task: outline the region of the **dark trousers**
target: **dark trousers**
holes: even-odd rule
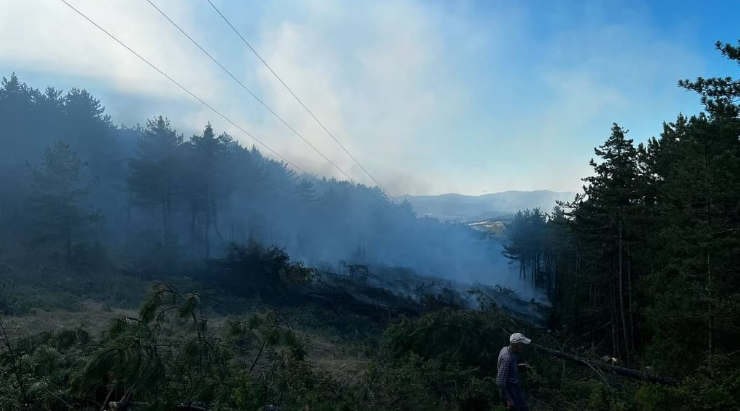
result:
[[[507,410],[524,411],[529,411],[523,392],[518,384],[507,384],[507,387],[499,387],[501,396],[504,402],[507,406]],[[508,406],[509,402],[514,405]]]

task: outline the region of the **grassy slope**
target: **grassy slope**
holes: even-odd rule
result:
[[[106,273],[70,276],[55,270],[13,269],[6,265],[0,278],[5,291],[4,300],[10,300],[13,308],[7,311],[3,320],[9,335],[12,339],[44,332],[58,332],[62,330],[82,328],[95,337],[99,337],[108,327],[111,319],[122,316],[137,317],[137,301],[142,301],[149,286],[159,281],[146,281],[134,276]],[[305,343],[307,352],[307,361],[318,369],[346,382],[358,381],[367,368],[366,345],[350,334],[340,332],[331,325],[327,325],[318,317],[322,312],[311,307],[277,308],[283,322],[291,325]],[[184,292],[200,292],[210,327],[217,329],[223,327],[228,317],[245,317],[264,307],[259,301],[228,296],[217,290],[205,289],[198,283],[182,278],[171,278],[164,281],[177,287]]]

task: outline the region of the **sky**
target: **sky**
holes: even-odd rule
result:
[[[594,149],[608,137],[612,123],[617,122],[638,142],[659,134],[664,121],[673,121],[679,113],[694,114],[702,109],[696,96],[676,86],[680,78],[738,75],[738,67],[726,61],[713,47],[716,40],[735,42],[740,38],[740,2],[732,0],[711,2],[616,0],[591,1],[355,0],[213,0],[216,5],[302,101],[391,195],[452,193],[473,194],[511,190],[579,191]],[[166,116],[186,137],[202,130],[207,121],[249,147],[256,142],[175,86],[58,0],[0,0],[0,76],[15,74],[32,87],[85,88],[99,98],[115,123],[132,126],[158,115]],[[145,0],[67,0],[71,4],[219,111],[303,170],[322,176],[345,177],[282,124],[179,32]],[[313,120],[212,9],[206,0],[152,0],[256,95],[356,182],[373,184],[369,177]]]

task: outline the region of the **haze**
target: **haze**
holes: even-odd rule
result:
[[[509,190],[579,191],[594,147],[606,138],[614,120],[631,130],[630,136],[639,142],[660,132],[661,121],[670,121],[676,112],[695,112],[699,107],[695,98],[675,86],[678,79],[719,73],[727,64],[715,58],[710,47],[716,39],[732,38],[728,21],[739,9],[734,2],[723,2],[726,13],[702,13],[685,20],[676,2],[536,2],[528,4],[474,1],[439,2],[417,1],[346,2],[316,0],[308,1],[238,2],[219,1],[215,3],[302,100],[392,195],[456,193],[473,194]],[[207,120],[247,146],[255,143],[148,67],[60,2],[2,0],[0,22],[0,42],[0,71],[7,75],[14,70],[28,84],[61,88],[84,87],[101,99],[115,122],[133,126],[156,114],[170,118],[175,127],[188,135],[200,131]],[[249,96],[145,1],[77,1],[70,2],[128,45],[301,168],[318,175],[345,178]],[[155,3],[262,99],[356,181],[369,184],[373,182],[313,120],[221,20],[207,2],[161,1]]]

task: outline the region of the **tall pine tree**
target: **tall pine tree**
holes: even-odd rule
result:
[[[29,210],[33,225],[33,245],[43,245],[61,246],[67,265],[72,263],[73,247],[95,227],[102,223],[102,216],[81,206],[80,202],[89,192],[91,184],[81,184],[80,179],[81,161],[75,152],[68,143],[59,141],[51,148],[45,150],[40,167],[33,169],[33,187],[29,202]]]
[[[133,201],[141,206],[158,208],[161,213],[162,231],[162,242],[167,250],[174,243],[173,222],[173,209],[178,201],[182,196],[184,172],[183,145],[183,137],[172,129],[168,120],[160,116],[147,122],[146,128],[142,130],[137,142],[136,156],[129,161],[130,172],[127,179],[127,185]]]

